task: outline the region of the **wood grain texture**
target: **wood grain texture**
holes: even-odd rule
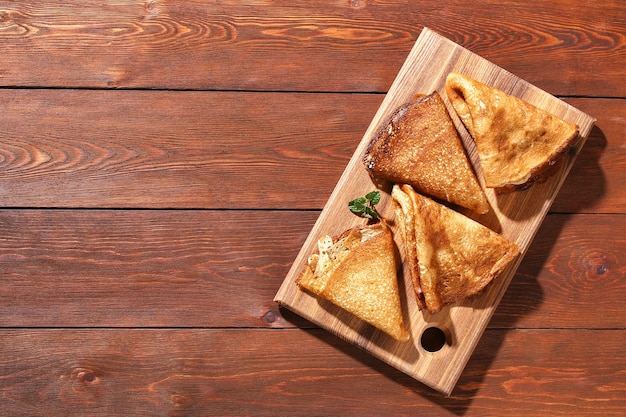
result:
[[[626,267],[626,215],[549,215],[539,230],[497,310],[490,325],[496,327],[549,328],[623,328],[626,321],[626,315],[621,300],[626,289],[625,281]]]
[[[4,206],[23,207],[100,207],[187,208],[319,208],[324,204],[382,98],[377,95],[313,94],[131,91],[29,90],[0,90],[3,111],[0,115],[0,173],[4,179],[0,194]]]
[[[2,326],[113,327],[137,326],[156,327],[260,327],[280,325],[278,310],[272,298],[318,213],[296,213],[233,211],[127,211],[25,210],[0,212],[2,234],[0,254],[1,286],[0,322]]]
[[[576,2],[569,0],[509,1],[505,4],[497,0],[474,2],[448,1],[445,5],[425,0],[414,1],[409,8],[404,1],[296,1],[287,3],[259,2],[254,3],[150,0],[109,2],[79,1],[0,2],[0,41],[3,46],[3,58],[0,64],[0,85],[37,87],[130,88],[386,92],[423,27],[427,26],[540,87],[558,95],[626,96],[625,17],[619,0]]]
[[[1,237],[0,242],[0,326],[5,327],[210,327],[217,328],[274,327],[278,328],[309,327],[313,325],[286,310],[279,310],[272,299],[319,213],[315,212],[224,211],[46,210],[2,210],[0,214]],[[623,328],[626,317],[620,301],[626,298],[625,273],[626,217],[622,215],[549,215],[545,220],[494,316],[490,326],[509,328]]]
[[[0,199],[5,207],[255,208],[322,209],[384,97],[376,94],[332,94],[50,90],[0,90],[0,126],[0,174],[3,179],[0,189]],[[623,116],[624,99],[569,99],[569,103],[599,119],[551,209],[560,212],[578,212],[623,213],[626,184],[622,179],[626,164],[626,120]]]
[[[626,169],[626,100],[620,99],[599,100],[569,99],[569,103],[591,114],[597,115],[598,120],[584,146],[551,208],[555,212],[626,213],[626,202],[622,196],[626,195],[626,185],[623,180]]]
[[[115,0],[0,1],[0,416],[226,416],[230,415],[461,416],[621,416],[626,406],[624,330],[626,205],[626,118],[626,12],[622,1],[539,0],[423,1],[373,0],[293,1]],[[424,25],[599,119],[551,209],[545,220],[450,397],[446,397],[277,305],[271,300]]]
[[[0,387],[3,412],[14,417],[56,417],[130,415],[163,416],[300,415],[380,416],[393,410],[394,416],[414,416],[418,409],[420,416],[501,416],[504,410],[507,416],[550,415],[555,416],[621,416],[626,403],[623,395],[626,352],[620,332],[585,330],[486,331],[452,396],[444,397],[321,330],[304,331],[252,330],[4,330],[0,331]]]

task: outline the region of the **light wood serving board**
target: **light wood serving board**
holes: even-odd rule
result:
[[[360,347],[390,365],[444,394],[450,394],[517,269],[595,122],[593,118],[460,46],[428,29],[424,28],[347,166],[274,299],[278,303],[334,334]],[[439,91],[461,136],[469,156],[481,182],[482,176],[473,141],[456,115],[443,89],[446,76],[451,72],[463,73],[488,85],[494,86],[578,125],[580,129],[580,136],[574,147],[566,156],[558,171],[547,181],[533,186],[527,190],[497,196],[490,188],[486,192],[493,209],[490,213],[481,216],[461,211],[518,244],[522,252],[513,264],[479,295],[461,303],[450,306],[433,315],[420,311],[414,298],[411,280],[404,261],[399,274],[401,294],[405,318],[412,335],[410,342],[400,343],[341,309],[300,290],[295,282],[305,266],[308,258],[316,248],[317,240],[324,234],[337,235],[349,228],[367,223],[348,210],[348,202],[377,188],[362,163],[364,153],[372,137],[394,109],[408,101],[415,95]],[[390,195],[391,185],[387,184],[381,188],[382,200],[376,207],[382,216],[390,222],[400,254],[404,256],[403,244],[394,223],[393,206]],[[440,328],[445,335],[445,344],[438,350],[426,349],[422,343],[422,336],[425,330],[432,327]]]

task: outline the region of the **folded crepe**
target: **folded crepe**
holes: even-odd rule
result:
[[[336,239],[324,235],[318,242],[318,250],[309,257],[308,264],[303,273],[296,281],[300,287],[324,298],[391,336],[396,340],[404,342],[409,340],[410,336],[404,325],[397,278],[397,268],[394,244],[390,228],[382,221],[376,224],[348,230]]]
[[[447,207],[417,193],[410,185],[396,185],[392,189],[396,218],[404,244],[405,260],[409,269],[419,309],[427,310],[432,314],[438,312],[443,306],[460,301],[478,293],[484,288],[513,261],[519,252],[518,246],[502,236],[477,222]]]
[[[489,212],[490,206],[468,159],[456,129],[444,104],[439,93],[435,92],[409,102],[396,109],[370,142],[363,161],[367,169],[375,176],[396,183],[410,184],[424,194],[467,208],[482,214]]]
[[[548,177],[554,170],[555,164],[569,148],[578,135],[578,126],[493,87],[488,86],[461,74],[452,73],[447,76],[445,89],[455,111],[475,141],[486,186],[502,192],[525,188]]]

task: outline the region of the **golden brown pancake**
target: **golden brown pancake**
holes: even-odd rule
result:
[[[318,250],[310,256],[308,264],[303,273],[296,282],[300,287],[326,299],[402,342],[409,340],[410,336],[404,325],[397,278],[397,268],[394,243],[390,230],[385,221],[376,224],[348,230],[336,239],[324,235],[318,242]]]
[[[456,129],[439,94],[435,92],[407,103],[395,110],[370,143],[363,160],[366,167],[374,176],[396,183],[405,183],[410,184],[424,194],[467,208],[482,214],[489,212],[490,206],[468,159]]]
[[[431,314],[439,311],[445,305],[457,302],[478,293],[505,269],[520,252],[517,245],[477,222],[445,206],[419,194],[409,185],[396,185],[392,189],[392,197],[396,205],[396,221],[399,223],[405,248],[405,258],[408,263],[419,307],[428,310]]]
[[[525,188],[540,180],[544,179],[552,173],[551,168],[569,148],[578,135],[577,126],[493,87],[488,86],[461,74],[452,73],[447,76],[445,88],[451,103],[476,144],[486,186],[501,192]]]

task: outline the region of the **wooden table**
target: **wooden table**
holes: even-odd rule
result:
[[[368,0],[256,2],[156,1],[0,1],[0,416],[213,416],[240,415],[601,416],[623,415],[626,408],[626,181],[626,5],[621,1],[413,1],[377,2]],[[451,396],[444,396],[272,302],[275,293],[424,25],[599,119]]]

